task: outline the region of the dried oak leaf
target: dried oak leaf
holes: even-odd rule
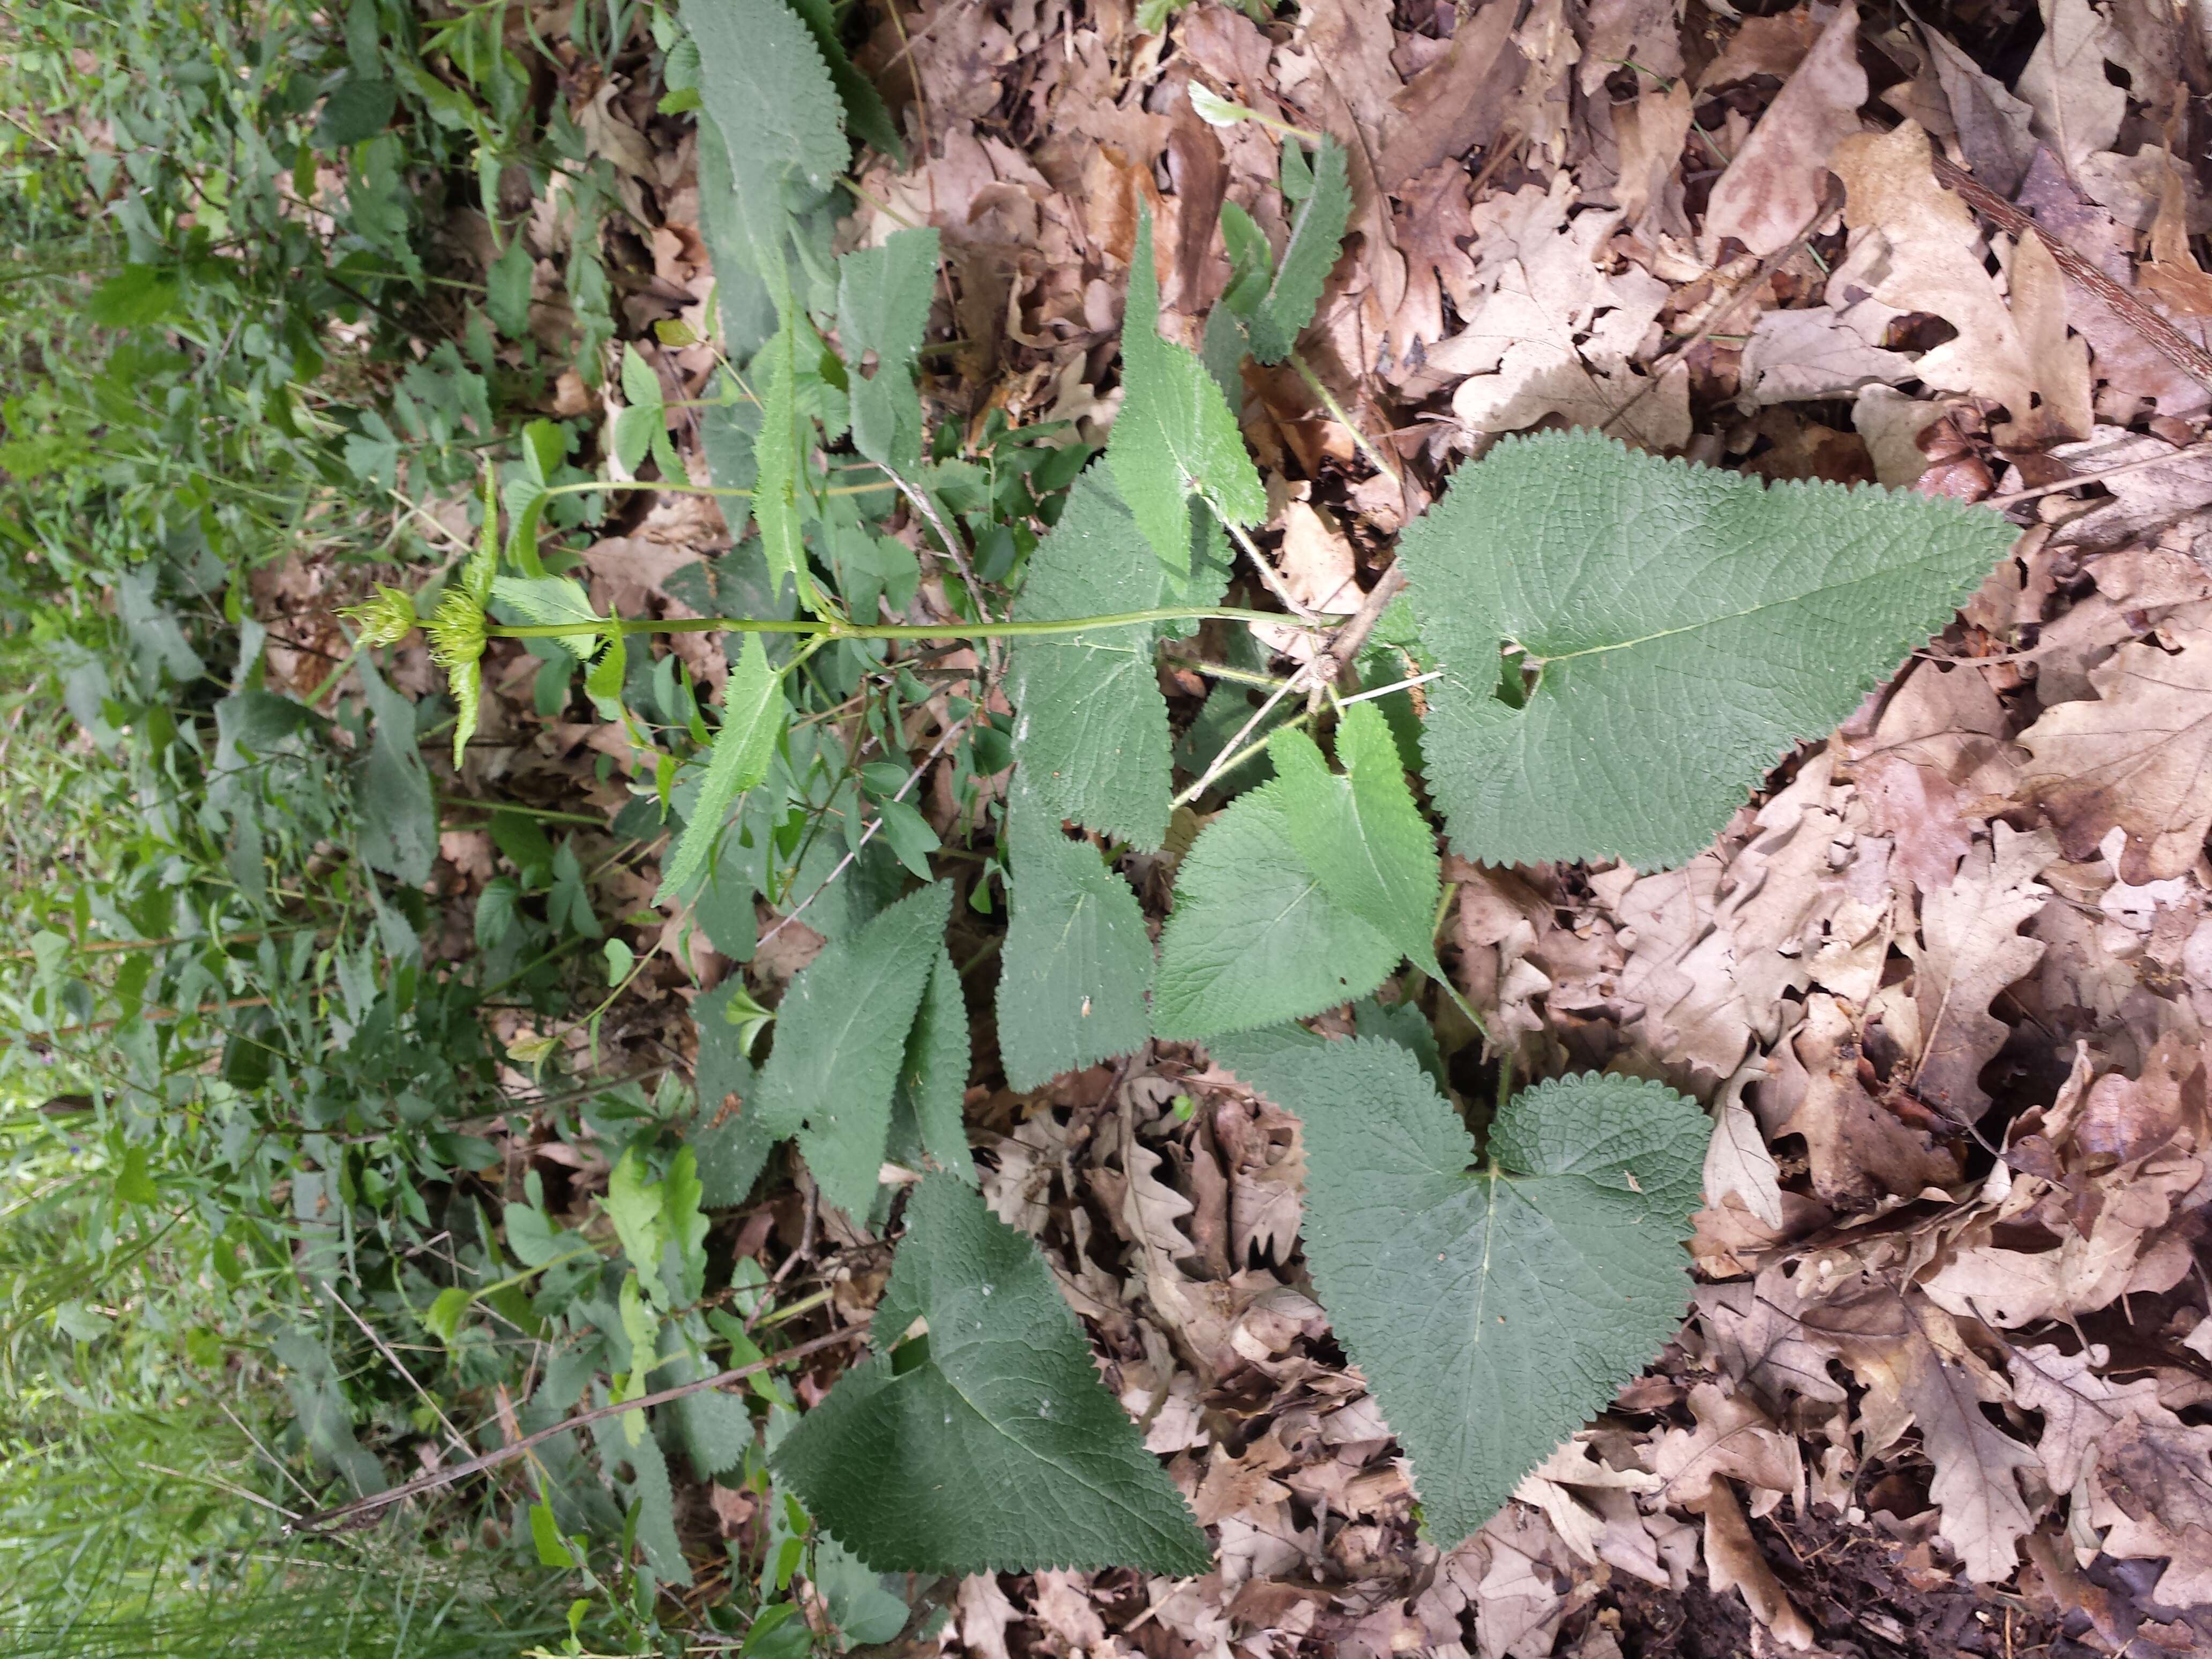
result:
[[[1717,253],[1722,240],[1732,236],[1754,254],[1778,252],[1802,234],[1823,201],[1830,159],[1840,142],[1859,131],[1858,106],[1868,98],[1868,79],[1857,59],[1857,9],[1846,0],[1826,27],[1714,187],[1705,216],[1704,245],[1709,257]]]
[[[1858,1076],[1859,1038],[1854,1018],[1835,997],[1816,993],[1807,999],[1805,1021],[1777,1051],[1785,1083],[1803,1091],[1796,1110],[1776,1133],[1804,1137],[1814,1190],[1829,1206],[1845,1210],[1872,1208],[1884,1195],[1911,1197],[1925,1188],[1957,1180],[1959,1161],[1925,1132],[1905,1122],[1870,1095]],[[1802,1073],[1802,1081],[1786,1075],[1792,1067]]]
[[[2033,755],[2025,772],[2024,786],[2057,827],[2069,859],[2094,858],[2108,832],[2117,825],[2127,835],[2118,873],[2131,884],[2179,876],[2194,866],[2212,823],[2212,631],[2177,627],[2171,652],[2156,644],[2130,643],[2088,674],[2098,697],[2051,707],[2020,739]]]
[[[1973,1121],[1990,1103],[1978,1075],[2003,1045],[2008,1028],[1988,1012],[1995,996],[2033,969],[2046,947],[2017,931],[2048,902],[2051,892],[2035,878],[2058,856],[2058,840],[2045,830],[2023,834],[2000,821],[1993,826],[1994,842],[1971,850],[1952,884],[1923,899],[1915,988],[1921,1043],[1913,1087],[1921,1102],[1962,1123]]]
[[[1982,1411],[1984,1403],[2002,1403],[2011,1397],[2006,1382],[1961,1343],[1949,1316],[1918,1296],[1903,1295],[1887,1283],[1863,1274],[1805,1316],[1806,1329],[1842,1358],[1869,1392],[1862,1405],[1869,1456],[1893,1441],[1910,1423],[1918,1425],[1925,1454],[1936,1472],[1929,1491],[1941,1510],[1940,1532],[1976,1582],[1997,1583],[2009,1577],[2018,1562],[2017,1540],[2035,1525],[2036,1513],[2023,1494],[2019,1476],[2040,1466],[2036,1452],[2000,1430]]]

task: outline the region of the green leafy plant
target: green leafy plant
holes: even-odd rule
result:
[[[982,1034],[1015,1089],[1174,1041],[1299,1116],[1308,1158],[1304,1245],[1316,1290],[1411,1462],[1427,1530],[1448,1542],[1476,1527],[1674,1330],[1706,1119],[1659,1085],[1601,1075],[1481,1085],[1443,952],[1444,844],[1478,861],[1613,857],[1647,869],[1693,857],[1795,742],[1822,734],[1934,629],[2006,548],[2008,526],[1952,504],[1818,484],[1767,488],[1575,433],[1506,441],[1399,538],[1407,599],[1358,623],[1268,605],[1267,499],[1238,425],[1246,356],[1322,385],[1300,355],[1351,211],[1345,152],[1277,122],[1284,214],[1222,211],[1231,279],[1195,354],[1163,332],[1150,216],[1136,228],[1116,419],[1103,452],[1072,427],[935,418],[937,233],[913,228],[838,253],[854,138],[896,155],[902,139],[820,0],[578,8],[568,45],[605,65],[663,54],[664,114],[696,112],[713,340],[673,322],[619,348],[597,226],[623,197],[490,5],[426,26],[391,0],[357,0],[254,44],[224,34],[214,77],[168,73],[150,8],[132,8],[155,143],[94,230],[85,339],[56,328],[4,415],[11,497],[9,637],[73,716],[86,755],[40,758],[70,817],[70,889],[19,896],[25,949],[6,1012],[63,1065],[9,1108],[41,1196],[14,1237],[6,1363],[158,1413],[157,1352],[263,1389],[284,1468],[342,1540],[425,1440],[457,1442],[494,1388],[517,1485],[423,1489],[427,1538],[483,1528],[571,1617],[530,1604],[529,1640],[661,1648],[659,1592],[702,1581],[716,1641],[770,1655],[919,1627],[941,1574],[1075,1565],[1202,1571],[1204,1534],[1108,1389],[1037,1247],[989,1212],[963,1121]],[[277,690],[248,579],[321,523],[380,580],[312,696]],[[733,544],[662,579],[677,617],[603,611],[574,535],[639,491],[714,496]],[[760,1196],[890,1266],[861,1358],[819,1397],[790,1370],[862,1332],[843,1282],[811,1290],[726,1254],[716,1218]],[[489,685],[516,686],[546,720],[600,720],[593,810],[481,799]],[[595,1064],[623,997],[687,995],[698,1047],[618,1077]],[[562,178],[568,343],[544,340],[544,282],[506,186]],[[683,1530],[686,1467],[754,1506],[723,1571]],[[448,186],[491,223],[487,264],[447,276],[423,229]],[[612,382],[608,428],[515,416],[562,368]],[[186,1517],[173,1535],[252,1589],[254,1528]],[[459,917],[431,891],[449,832],[494,861]],[[284,208],[292,167],[340,178],[326,238]],[[1282,671],[1251,628],[1304,630],[1312,663]],[[406,656],[419,628],[446,687],[415,703]],[[319,346],[325,312],[368,331],[360,362]],[[418,337],[446,286],[467,344]],[[1212,682],[1197,714],[1164,690],[1163,665]],[[738,969],[689,988],[701,937]],[[684,392],[672,352],[706,343],[714,361]],[[796,969],[775,935],[801,924],[821,939]],[[1194,87],[1204,119],[1261,119]]]
[[[1952,611],[2010,542],[2002,521],[1944,501],[1815,483],[1777,486],[1635,453],[1592,433],[1509,440],[1469,468],[1401,542],[1426,698],[1417,774],[1382,699],[1316,681],[1311,704],[1264,739],[1272,775],[1210,817],[1182,854],[1157,958],[1135,893],[1101,853],[1160,848],[1179,803],[1157,653],[1200,623],[1285,619],[1225,605],[1231,544],[1272,577],[1250,535],[1267,508],[1220,376],[1158,332],[1150,217],[1139,216],[1122,342],[1123,403],[1103,462],[1083,471],[1026,566],[1010,618],[995,622],[946,522],[958,475],[924,456],[914,361],[927,323],[935,238],[911,231],[829,264],[809,252],[820,192],[844,159],[836,82],[811,33],[774,0],[689,0],[709,130],[732,149],[730,249],[768,300],[750,341],[759,422],[741,463],[771,595],[790,586],[802,615],[713,617],[698,624],[743,637],[721,716],[662,881],[665,898],[698,891],[793,740],[788,685],[817,653],[927,640],[1008,641],[1012,723],[1002,860],[1011,893],[997,1009],[1006,1075],[1024,1087],[1158,1038],[1192,1042],[1304,1120],[1310,1158],[1307,1248],[1320,1291],[1411,1458],[1429,1529],[1447,1542],[1469,1532],[1667,1340],[1687,1299],[1680,1244],[1698,1196],[1705,1115],[1660,1085],[1591,1075],[1500,1090],[1480,1148],[1413,1049],[1378,1036],[1328,1043],[1292,1023],[1367,998],[1404,963],[1455,1000],[1434,943],[1446,896],[1425,791],[1462,856],[1498,861],[1613,856],[1649,869],[1686,860],[1711,839],[1792,742],[1825,732]],[[942,1165],[918,1187],[868,1359],[785,1440],[772,1465],[830,1535],[876,1570],[939,1572],[1116,1562],[1187,1571],[1203,1560],[1190,1522],[1095,1381],[1035,1249],[982,1212],[958,1128],[968,1024],[945,936],[953,894],[939,880],[901,899],[895,866],[883,902],[842,923],[784,996],[764,1066],[730,1030],[735,997],[702,1003],[702,1110],[737,1094],[744,1111],[698,1133],[698,1163],[716,1202],[742,1199],[781,1140],[793,1139],[823,1199],[862,1225],[891,1218],[886,1162]],[[1284,167],[1302,203],[1279,261],[1249,217],[1225,217],[1236,276],[1210,344],[1274,362],[1291,355],[1334,260],[1349,205],[1343,152],[1327,142]],[[877,623],[839,557],[841,498],[810,456],[849,434],[962,569],[961,614],[942,623]],[[530,620],[477,623],[485,638],[559,639],[585,657],[645,624],[594,614],[573,580],[499,576],[489,588]],[[843,396],[800,396],[798,365],[821,361]],[[934,837],[900,860],[927,878]],[[764,641],[803,641],[777,669]],[[1241,757],[1224,750],[1188,796]]]

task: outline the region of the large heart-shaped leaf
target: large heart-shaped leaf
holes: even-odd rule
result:
[[[1691,1291],[1681,1245],[1698,1201],[1708,1121],[1695,1104],[1656,1082],[1590,1074],[1548,1082],[1515,1096],[1498,1115],[1480,1168],[1473,1139],[1410,1050],[1372,1038],[1326,1042],[1299,1030],[1225,1038],[1208,1046],[1215,1062],[1302,1118],[1308,1162],[1304,1243],[1316,1285],[1338,1334],[1407,1454],[1430,1534],[1446,1546],[1472,1533],[1504,1503],[1518,1483],[1650,1361],[1679,1326]]]
[[[1490,863],[1616,857],[1645,869],[1684,862],[1705,846],[1792,743],[1825,734],[1946,621],[2010,547],[2015,532],[1996,514],[1913,495],[1805,481],[1778,484],[1635,453],[1592,433],[1510,440],[1455,477],[1447,497],[1401,537],[1400,550],[1423,638],[1445,673],[1431,689],[1425,740],[1429,781],[1462,854]],[[1539,672],[1517,708],[1524,665]],[[1518,647],[1526,658],[1501,661],[1503,646]]]
[[[1123,1565],[1178,1576],[1205,1571],[1211,1552],[1181,1497],[1098,1376],[1085,1339],[1033,1243],[991,1214],[981,1196],[949,1175],[933,1175],[917,1186],[891,1277],[872,1326],[877,1354],[848,1373],[781,1443],[773,1463],[832,1536],[877,1571],[952,1573]],[[893,1352],[918,1318],[927,1324],[927,1343]]]

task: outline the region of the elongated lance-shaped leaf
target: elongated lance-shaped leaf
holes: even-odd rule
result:
[[[1141,211],[1129,281],[1122,336],[1124,400],[1109,437],[1108,460],[1126,502],[1158,558],[1173,572],[1190,571],[1189,497],[1198,495],[1225,520],[1242,527],[1258,525],[1267,516],[1266,493],[1224,394],[1195,355],[1158,335],[1159,305],[1151,216]]]
[[[1287,808],[1284,823],[1306,872],[1318,881],[1331,900],[1369,925],[1433,978],[1443,978],[1433,949],[1433,933],[1441,885],[1440,864],[1431,831],[1415,805],[1388,720],[1373,702],[1347,708],[1334,738],[1344,775],[1331,773],[1315,743],[1302,732],[1285,729],[1268,744]]]
[[[877,1353],[848,1372],[781,1442],[771,1462],[831,1536],[877,1571],[946,1573],[1124,1565],[1183,1576],[1205,1571],[1211,1553],[1188,1509],[1119,1405],[1102,1385],[1084,1336],[1032,1242],[992,1215],[981,1196],[949,1175],[931,1175],[915,1188],[903,1239],[871,1331]],[[912,1360],[891,1351],[918,1319],[927,1323],[926,1352]]]
[[[1409,1049],[1370,1038],[1326,1042],[1295,1030],[1227,1037],[1208,1046],[1214,1061],[1301,1118],[1309,1164],[1303,1241],[1316,1285],[1339,1338],[1372,1388],[1383,1417],[1406,1450],[1429,1534],[1445,1548],[1474,1532],[1504,1504],[1522,1479],[1613,1397],[1676,1333],[1691,1295],[1683,1243],[1698,1203],[1709,1123],[1697,1105],[1655,1082],[1593,1074],[1547,1082],[1513,1097],[1496,1116],[1481,1168],[1468,1132]]]
[[[1153,950],[1134,892],[1089,843],[1063,836],[1054,815],[1018,767],[1009,804],[1006,836],[1012,888],[997,1004],[1000,1047],[1009,1079],[1016,1088],[1039,1087],[1053,1077],[1139,1048],[1151,1033],[1146,1000],[1153,979]]]
[[[1052,815],[1115,836],[1147,851],[1161,845],[1170,815],[1171,755],[1167,707],[1158,684],[1155,626],[1127,626],[1017,641],[1012,650],[1010,686],[1017,711],[1013,746],[1017,763],[1039,801]],[[1058,620],[1139,611],[1168,604],[1166,574],[1122,501],[1108,469],[1094,465],[1077,478],[1058,522],[1032,554],[1013,614],[1020,620]]]
[[[855,447],[868,458],[896,470],[909,471],[919,459],[922,420],[913,368],[927,323],[939,259],[939,235],[934,228],[896,232],[880,246],[855,250],[840,257],[838,331],[848,367],[851,426]],[[872,377],[863,373],[861,359],[872,351],[878,362]]]
[[[725,688],[722,720],[693,811],[665,871],[654,902],[662,903],[687,889],[705,866],[730,809],[741,795],[764,780],[783,726],[784,705],[781,678],[769,663],[761,635],[749,633]]]
[[[911,1030],[894,1101],[894,1111],[911,1111],[923,1150],[941,1167],[973,1186],[978,1178],[964,1129],[963,1111],[971,1054],[969,1023],[962,981],[949,950],[940,945]]]
[[[1778,484],[1635,453],[1592,433],[1510,439],[1456,477],[1443,501],[1404,533],[1399,549],[1423,639],[1445,674],[1431,688],[1424,739],[1429,785],[1463,854],[1493,863],[1616,857],[1644,869],[1683,862],[1705,846],[1792,743],[1824,735],[1945,622],[2010,547],[2015,531],[1996,514],[1917,495],[1804,481]],[[1538,679],[1518,708],[1502,697],[1500,649],[1508,643],[1523,651]]]
[[[842,100],[848,126],[861,140],[905,167],[908,155],[896,125],[875,86],[854,67],[840,39],[830,0],[793,0],[793,4],[812,33]]]
[[[1288,243],[1264,299],[1250,313],[1247,325],[1253,354],[1261,363],[1274,364],[1290,355],[1298,337],[1312,320],[1325,283],[1337,260],[1352,204],[1344,149],[1334,138],[1325,137],[1313,163],[1313,188],[1298,210]]]
[[[738,166],[771,181],[793,173],[826,188],[851,159],[838,93],[811,27],[782,0],[683,0],[682,21],[700,51],[700,94]]]
[[[951,887],[941,881],[893,905],[850,936],[834,939],[793,981],[778,1012],[774,1050],[760,1073],[756,1091],[758,1117],[772,1140],[794,1135],[824,1198],[859,1221],[866,1218],[875,1194],[890,1127],[891,1102],[913,1023],[928,981],[950,913]]]
[[[769,280],[783,324],[755,360],[755,385],[761,401],[761,423],[755,441],[752,511],[759,529],[773,586],[779,593],[787,577],[793,582],[801,601],[812,610],[812,584],[806,579],[799,500],[800,447],[796,396],[795,330],[801,323],[794,315],[787,274],[779,260]]]
[[[745,1201],[777,1139],[767,1131],[754,1099],[756,1073],[745,1052],[744,1038],[747,1028],[728,1019],[732,1000],[745,990],[742,978],[733,975],[723,984],[696,999],[691,1006],[699,1044],[694,1073],[699,1109],[685,1138],[695,1152],[703,1203],[711,1207],[733,1207]]]
[[[607,621],[598,615],[581,584],[572,577],[501,577],[494,579],[491,597],[521,611],[533,624],[603,628]],[[597,630],[554,635],[554,642],[584,663],[598,653],[602,640]]]
[[[1239,798],[1205,828],[1182,863],[1172,914],[1163,934],[1154,997],[1154,1036],[1194,1041],[1307,1016],[1371,993],[1400,962],[1405,948],[1339,900],[1305,865],[1291,828],[1296,816],[1329,811],[1280,776]],[[1316,754],[1313,760],[1329,787],[1335,787]]]

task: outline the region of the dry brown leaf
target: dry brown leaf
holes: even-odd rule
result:
[[[1978,1082],[1978,1073],[2003,1044],[2009,1029],[1989,1012],[1990,1003],[2002,989],[2033,969],[2045,947],[2017,930],[2048,902],[2051,891],[2035,878],[2058,856],[2057,839],[2045,830],[2023,835],[2001,821],[1993,825],[1994,843],[1971,850],[1951,885],[1923,896],[1914,988],[1921,1042],[1912,1087],[1920,1100],[1958,1122],[1972,1122],[1990,1101]]]
[[[1694,1509],[1702,1505],[1712,1485],[1723,1479],[1741,1482],[1758,1492],[1753,1513],[1766,1515],[1785,1497],[1802,1504],[1804,1471],[1797,1438],[1778,1430],[1759,1405],[1748,1395],[1732,1395],[1713,1382],[1701,1382],[1692,1389],[1688,1402],[1696,1422],[1695,1429],[1668,1428],[1651,1449],[1652,1470],[1662,1480],[1665,1502]]]
[[[1836,144],[1832,164],[1846,185],[1844,216],[1852,229],[1850,252],[1831,279],[1831,287],[1863,288],[1887,306],[1940,315],[1957,331],[1956,337],[1921,356],[1916,365],[1917,376],[1934,389],[1967,392],[2003,404],[2017,416],[2030,409],[2035,379],[2016,325],[1983,264],[1979,231],[1966,203],[1934,179],[1929,136],[1909,120],[1887,135],[1854,134]]]
[[[2009,307],[2039,402],[2033,410],[2015,410],[2014,419],[1995,431],[2000,444],[2031,447],[2088,436],[2094,420],[2087,342],[2068,333],[2065,283],[2057,264],[2039,236],[2029,229],[2016,244],[2008,266]]]
[[[1691,230],[1684,214],[1680,165],[1693,115],[1692,100],[1686,81],[1678,79],[1670,88],[1644,93],[1632,102],[1613,106],[1612,117],[1618,150],[1618,179],[1613,194],[1631,231],[1647,237],[1664,235],[1686,244]]]
[[[2130,422],[2145,398],[2160,413],[2182,417],[2202,414],[2212,402],[2212,392],[2155,349],[2136,327],[2094,292],[2068,279],[2068,322],[2090,343],[2095,374],[2105,385],[2099,411],[2104,419]],[[2048,150],[2039,149],[2016,195],[2020,204],[2033,215],[2039,228],[2076,252],[2124,289],[2134,283],[2136,230],[2084,194]],[[2202,323],[2183,329],[2193,337],[2202,337]]]
[[[1487,147],[1498,136],[1507,103],[1528,65],[1510,39],[1517,9],[1516,0],[1488,0],[1480,11],[1461,19],[1444,53],[1394,94],[1386,143],[1376,166],[1378,183],[1386,193],[1397,194],[1407,182],[1442,161],[1464,156],[1472,149]]]
[[[1824,198],[1830,161],[1838,143],[1859,131],[1858,108],[1869,94],[1867,77],[1857,59],[1857,9],[1850,0],[1838,9],[1713,188],[1705,218],[1703,248],[1708,259],[1717,258],[1723,238],[1733,237],[1755,255],[1778,252],[1803,232]]]
[[[1887,307],[1863,301],[1840,312],[1828,305],[1765,311],[1756,318],[1739,364],[1743,396],[1759,406],[1852,394],[1870,385],[1890,386],[1917,376],[1911,356],[1879,345],[1893,313]]]
[[[2021,1473],[2039,1467],[2035,1452],[1996,1427],[1983,1413],[1981,1406],[2009,1399],[2005,1382],[1960,1341],[1947,1315],[1917,1297],[1905,1297],[1879,1280],[1863,1276],[1805,1317],[1808,1332],[1835,1351],[1869,1391],[1863,1406],[1869,1455],[1891,1443],[1911,1423],[1919,1425],[1923,1448],[1936,1472],[1929,1492],[1942,1510],[1940,1530],[1974,1581],[1996,1583],[2009,1577],[2018,1561],[2016,1540],[2035,1525],[2035,1516],[2019,1486]]]
[[[2212,636],[2199,626],[2174,629],[2171,652],[2154,644],[2130,643],[2088,674],[2097,700],[2061,703],[2049,709],[2020,739],[2033,755],[2023,777],[2027,790],[2045,809],[2072,859],[2093,857],[2109,830],[2120,827],[2127,836],[2118,872],[2133,884],[2178,876],[2195,865],[2212,823]]]
[[[1572,192],[1534,193],[1559,216],[1547,233],[1528,226],[1510,260],[1495,268],[1495,288],[1468,319],[1468,327],[1431,353],[1431,363],[1469,374],[1453,396],[1453,413],[1476,432],[1518,430],[1557,412],[1576,425],[1600,428],[1654,449],[1677,448],[1689,439],[1688,377],[1682,366],[1669,370],[1653,395],[1643,395],[1652,383],[1629,366],[1641,351],[1670,291],[1657,278],[1638,270],[1613,275],[1599,268],[1601,252],[1620,221],[1619,212],[1589,212],[1566,221]]]
[[[1756,1117],[1741,1101],[1745,1086],[1765,1074],[1765,1060],[1754,1057],[1723,1085],[1713,1104],[1714,1127],[1702,1170],[1702,1192],[1706,1206],[1720,1206],[1733,1197],[1765,1224],[1778,1229],[1784,1224],[1778,1165],[1762,1135]]]
[[[2126,108],[2127,90],[2109,79],[2105,68],[2118,38],[2109,21],[2086,0],[2039,0],[2045,30],[2016,85],[2017,95],[2034,110],[2033,131],[2069,167],[2076,168],[2094,153],[2112,149]]]
[[[1771,1416],[1781,1415],[1791,1394],[1827,1404],[1844,1404],[1847,1394],[1828,1372],[1828,1355],[1806,1338],[1802,1323],[1804,1304],[1799,1282],[1779,1263],[1763,1268],[1753,1280],[1697,1286],[1698,1317],[1706,1331],[1710,1358],[1737,1387],[1763,1404]]]
[[[1928,48],[1934,70],[1948,102],[1960,149],[1972,172],[2000,195],[2009,198],[2024,177],[2038,146],[2030,128],[2034,113],[2030,105],[2009,93],[1939,30],[1924,27],[1918,32]]]
[[[1957,1179],[1960,1166],[1953,1155],[1872,1097],[1857,1073],[1860,1046],[1856,1024],[1843,1003],[1819,992],[1806,999],[1804,1022],[1777,1052],[1778,1069],[1802,1092],[1796,1108],[1776,1133],[1801,1135],[1806,1141],[1813,1187],[1825,1202],[1842,1209],[1872,1208],[1885,1195],[1906,1197]]]
[[[1700,90],[1708,91],[1765,75],[1784,82],[1797,69],[1836,15],[1829,6],[1807,3],[1769,16],[1745,16],[1730,33],[1722,52],[1697,77]]]
[[[1813,1630],[1790,1601],[1758,1547],[1741,1505],[1725,1482],[1717,1482],[1699,1502],[1705,1519],[1705,1553],[1710,1585],[1716,1594],[1735,1588],[1760,1623],[1784,1646],[1802,1651],[1814,1648]]]

